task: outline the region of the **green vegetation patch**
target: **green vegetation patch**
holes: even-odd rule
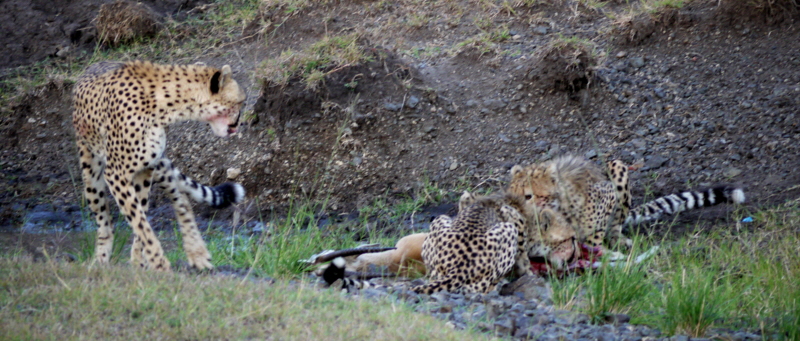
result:
[[[630,259],[622,265],[607,266],[593,273],[561,279],[551,278],[555,306],[585,313],[595,322],[601,321],[610,315],[622,313],[630,315],[631,323],[651,325],[668,335],[681,334],[697,337],[713,337],[715,328],[741,329],[761,333],[766,339],[795,340],[800,336],[800,286],[796,279],[800,277],[800,259],[796,256],[800,238],[800,199],[777,208],[752,213],[753,222],[748,224],[738,223],[733,226],[717,226],[711,231],[699,230],[675,241],[636,237],[631,255],[635,255],[654,246],[660,246],[658,254],[649,261],[634,265]],[[741,221],[742,214],[734,212],[735,221]]]
[[[266,282],[219,276],[141,271],[125,266],[89,266],[79,263],[32,262],[23,258],[0,258],[0,340],[36,339],[40,340],[89,339],[194,339],[361,340],[453,340],[486,339],[485,335],[473,334],[444,327],[442,322],[430,316],[414,313],[405,303],[380,302],[342,297],[336,291],[318,290],[306,282],[270,284]]]
[[[349,67],[353,67],[372,60],[371,56],[365,53],[364,49],[359,42],[360,35],[355,33],[338,36],[326,36],[315,43],[300,51],[290,49],[285,51],[278,57],[264,61],[259,68],[259,74],[264,84],[273,84],[284,86],[292,79],[299,79],[309,90],[316,90],[328,75]]]

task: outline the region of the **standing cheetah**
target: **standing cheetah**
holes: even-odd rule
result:
[[[232,77],[231,69],[227,64],[220,69],[200,65],[161,65],[138,61],[130,62],[102,62],[90,66],[78,80],[73,93],[74,107],[73,120],[85,188],[85,197],[96,218],[98,225],[95,259],[103,264],[109,261],[113,240],[112,222],[105,195],[108,188],[134,232],[131,262],[143,268],[170,271],[170,265],[145,215],[151,184],[158,184],[170,198],[181,228],[188,264],[199,269],[212,268],[210,255],[197,227],[187,194],[197,201],[205,202],[218,209],[244,200],[244,188],[236,183],[227,183],[213,188],[202,185],[180,173],[163,154],[166,146],[166,125],[179,121],[196,120],[208,122],[216,136],[225,137],[236,131],[240,108],[246,97]]]

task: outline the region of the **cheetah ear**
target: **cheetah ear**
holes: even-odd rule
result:
[[[540,223],[544,230],[548,230],[547,229],[555,218],[555,212],[548,208],[544,208],[540,213]]]
[[[512,177],[514,177],[519,173],[523,171],[523,167],[519,165],[515,165],[511,168],[510,172]]]
[[[476,201],[475,196],[471,193],[467,191],[464,191],[459,200],[458,205],[459,208],[459,212],[461,212]]]
[[[227,84],[233,79],[232,76],[232,70],[230,66],[226,64],[222,68],[222,84],[223,86]]]
[[[220,89],[223,88],[226,84],[232,80],[232,71],[229,65],[224,65],[220,71],[215,72],[211,79],[210,85],[210,89],[213,95],[219,93]]]
[[[210,90],[212,94],[216,94],[219,93],[220,88],[221,84],[220,83],[221,74],[219,71],[215,72],[211,78],[210,85]]]

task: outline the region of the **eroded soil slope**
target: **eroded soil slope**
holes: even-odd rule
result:
[[[611,20],[609,12],[621,11],[614,2],[600,10],[573,7],[569,2],[516,7],[513,12],[496,9],[468,12],[445,7],[418,8],[412,13],[402,3],[340,2],[336,4],[305,8],[289,16],[279,10],[261,12],[233,43],[196,59],[214,64],[231,64],[249,92],[247,126],[228,140],[215,139],[203,123],[184,123],[170,128],[168,155],[183,171],[206,183],[224,182],[231,167],[242,171],[235,180],[243,182],[249,193],[245,216],[285,207],[293,197],[329,197],[329,211],[351,212],[383,195],[393,200],[416,195],[426,181],[447,189],[478,185],[501,188],[513,164],[535,162],[565,153],[577,153],[593,159],[615,158],[644,166],[634,174],[634,199],[723,182],[744,185],[752,207],[798,197],[800,156],[800,30],[793,16],[767,22],[762,16],[745,17],[702,0],[660,16]],[[79,217],[80,182],[71,125],[70,79],[56,79],[15,102],[2,120],[0,160],[4,183],[0,199],[0,218],[5,227],[20,226],[30,211],[55,211],[54,223],[68,225]],[[261,82],[258,65],[288,49],[302,49],[325,35],[362,31],[361,48],[373,57],[370,62],[341,68],[327,76],[321,89],[311,90],[296,81],[284,86]],[[548,72],[563,68],[558,59],[541,58],[552,43],[571,39],[589,43],[594,64],[581,66],[586,72],[561,83]],[[731,208],[722,207],[684,216],[686,222],[730,217]],[[498,27],[505,33],[487,44],[475,38]],[[199,207],[204,218],[215,213]],[[226,218],[229,210],[214,216]],[[428,18],[420,23],[413,16]]]

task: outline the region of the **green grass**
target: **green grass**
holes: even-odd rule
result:
[[[404,303],[387,301],[379,302],[341,297],[335,290],[317,290],[309,283],[301,281],[290,284],[282,280],[274,284],[219,276],[141,271],[125,266],[87,266],[83,263],[33,262],[24,258],[0,258],[0,340],[143,339],[195,339],[360,340],[440,340],[489,339],[485,335],[443,327],[443,322],[427,315],[417,314]]]
[[[300,51],[290,49],[283,51],[279,57],[263,61],[257,72],[263,81],[283,86],[293,79],[299,78],[308,89],[316,90],[328,75],[347,67],[352,67],[371,60],[371,56],[367,55],[359,43],[360,35],[355,33],[338,36],[326,36]]]
[[[628,314],[635,310],[637,301],[650,294],[653,289],[652,284],[646,280],[646,264],[635,264],[628,262],[622,266],[608,266],[602,271],[588,273],[586,277],[586,303],[583,309],[593,321],[600,322],[607,316],[613,314]]]
[[[643,266],[609,267],[581,276],[568,276],[562,279],[551,278],[554,304],[561,308],[585,312],[595,323],[608,314],[625,313],[630,315],[633,323],[654,326],[667,335],[682,334],[694,337],[707,337],[714,328],[742,329],[762,333],[766,339],[796,340],[800,334],[800,283],[796,280],[800,274],[800,260],[796,255],[800,239],[800,199],[778,207],[752,213],[755,222],[746,225],[738,223],[733,226],[715,226],[712,230],[698,228],[697,232],[680,236],[676,241],[671,237],[656,239],[645,237],[634,238],[636,249],[646,250],[655,245],[661,246],[660,252]],[[745,212],[733,212],[734,221],[740,221]],[[634,255],[642,252],[634,250],[630,253]]]
[[[695,337],[701,337],[718,320],[725,319],[729,310],[728,305],[732,304],[733,296],[724,291],[729,288],[719,281],[712,272],[703,271],[700,267],[692,267],[680,273],[673,276],[666,289],[661,296],[665,313],[663,325],[665,333],[673,334],[677,332]]]

